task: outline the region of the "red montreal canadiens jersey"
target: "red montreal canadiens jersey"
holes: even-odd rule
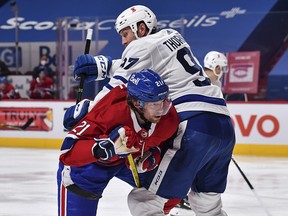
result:
[[[142,128],[138,123],[135,113],[127,106],[127,93],[125,85],[121,85],[116,87],[113,89],[96,104],[93,108],[69,133],[63,142],[62,149],[63,154],[60,155],[60,159],[65,165],[74,166],[80,166],[98,161],[99,163],[110,166],[122,163],[126,159],[122,159],[115,156],[107,161],[99,159],[97,160],[93,155],[92,148],[95,143],[94,138],[98,138],[107,135],[115,128],[120,125],[127,126],[133,130],[144,143],[142,146],[146,152],[150,147],[159,146],[164,141],[171,137],[176,132],[179,122],[179,118],[173,105],[167,114],[161,117],[161,120],[156,124],[152,123],[150,130],[148,131]],[[132,154],[139,154],[142,150],[141,148],[138,152]]]

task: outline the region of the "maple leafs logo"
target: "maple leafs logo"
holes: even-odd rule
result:
[[[135,7],[132,7],[131,9],[132,13],[136,11]]]

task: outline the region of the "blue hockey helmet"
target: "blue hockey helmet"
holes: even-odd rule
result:
[[[7,83],[7,80],[5,76],[0,76],[0,84],[3,83]]]
[[[149,69],[145,69],[141,71],[133,73],[129,78],[127,86],[128,97],[131,97],[141,102],[152,102],[161,101],[167,99],[169,94],[169,90],[168,87],[159,75],[155,72]]]

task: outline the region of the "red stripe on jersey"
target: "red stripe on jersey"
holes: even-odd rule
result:
[[[60,193],[60,216],[66,216],[66,196],[67,194],[66,189],[63,184],[61,184]]]

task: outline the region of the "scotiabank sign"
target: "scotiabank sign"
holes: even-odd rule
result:
[[[235,104],[227,104],[230,111],[234,126],[236,134],[236,143],[241,144],[267,144],[288,145],[288,135],[287,131],[288,125],[288,104]]]

